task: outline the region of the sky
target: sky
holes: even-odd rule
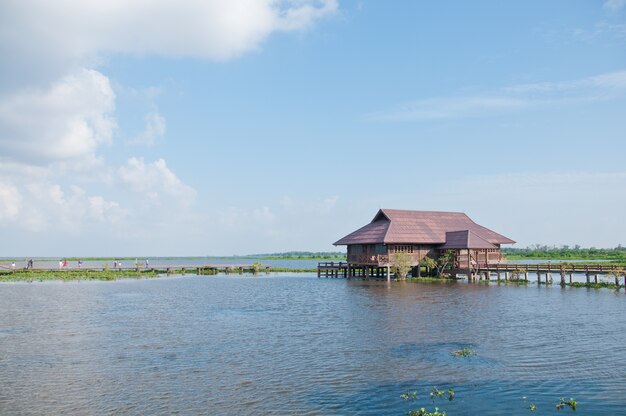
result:
[[[513,248],[538,244],[613,247],[626,241],[626,0],[436,1],[253,0],[79,0],[3,0],[0,9],[0,256],[193,256],[340,250],[331,243],[371,221],[379,208],[465,212],[477,222],[517,241]]]

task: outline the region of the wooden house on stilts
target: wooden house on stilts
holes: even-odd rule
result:
[[[514,241],[474,222],[465,213],[456,212],[414,211],[387,209],[380,209],[370,223],[335,242],[334,245],[347,245],[348,276],[355,269],[363,270],[366,276],[385,274],[388,278],[396,253],[406,253],[410,256],[412,269],[419,269],[420,262],[427,256],[435,260],[445,252],[453,253],[452,268],[454,272],[470,275],[480,268],[501,262],[503,258],[500,248],[502,244],[513,244]]]

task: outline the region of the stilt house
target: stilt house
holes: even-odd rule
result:
[[[412,266],[416,267],[426,255],[436,260],[443,252],[450,250],[454,253],[453,268],[459,270],[470,270],[476,267],[481,267],[503,261],[503,256],[500,250],[501,244],[513,244],[514,241],[485,227],[477,224],[464,213],[454,212],[416,211],[387,209],[380,209],[370,223],[337,241],[334,245],[346,245],[348,266],[365,267],[385,267],[392,264],[395,253],[408,253],[412,260]]]

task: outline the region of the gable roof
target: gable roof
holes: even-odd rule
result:
[[[478,225],[465,214],[458,212],[417,211],[386,209],[381,209],[370,223],[337,241],[333,245],[372,244],[397,244],[402,243],[425,244],[444,244],[446,240],[446,232],[453,231],[468,230],[491,244],[512,244],[514,241],[485,227]]]
[[[463,230],[459,231],[446,232],[446,241],[444,245],[439,248],[443,249],[494,249],[498,248],[470,230]]]

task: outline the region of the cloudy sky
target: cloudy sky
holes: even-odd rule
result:
[[[379,208],[463,211],[480,223],[515,239],[521,247],[535,243],[611,247],[626,241],[626,0],[482,1],[477,2],[300,0],[57,0],[3,0],[0,11],[0,256],[218,255],[300,250],[332,250],[334,241],[370,221]]]

